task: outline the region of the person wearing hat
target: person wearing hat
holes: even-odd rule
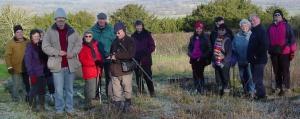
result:
[[[91,29],[91,30],[93,33],[93,35],[94,39],[98,41],[98,48],[101,54],[104,59],[103,70],[104,68],[105,80],[105,86],[106,96],[110,98],[112,94],[111,86],[110,81],[111,80],[110,73],[109,64],[110,66],[110,61],[108,58],[110,54],[110,50],[112,42],[114,41],[116,37],[112,25],[107,22],[107,15],[104,13],[99,13],[97,16],[98,21],[97,22]],[[96,96],[99,98],[98,92]]]
[[[79,61],[81,62],[82,66],[82,70],[83,78],[85,81],[84,91],[86,102],[86,108],[89,109],[94,107],[98,101],[95,100],[96,96],[96,90],[98,90],[98,88],[97,87],[100,80],[99,79],[101,78],[102,72],[103,63],[102,58],[98,49],[98,42],[94,39],[93,38],[93,32],[91,31],[87,31],[84,33],[83,42],[83,46],[78,56],[79,56]]]
[[[252,25],[251,32],[252,32],[250,36],[247,51],[247,59],[250,64],[252,76],[252,79],[255,85],[255,95],[254,99],[259,100],[264,100],[268,97],[266,97],[266,92],[265,87],[263,82],[265,65],[267,64],[268,56],[267,58],[268,42],[266,35],[267,35],[265,28],[262,26],[261,21],[258,15],[254,14],[252,16],[251,14],[249,20],[251,23],[251,27]]]
[[[144,90],[144,86],[142,82],[143,78],[145,79],[148,89],[149,92],[151,97],[153,97],[155,96],[155,92],[154,87],[152,80],[152,72],[151,68],[152,62],[152,55],[151,55],[155,50],[155,44],[151,34],[152,33],[147,30],[146,31],[144,24],[141,20],[137,20],[134,25],[135,25],[136,30],[132,35],[131,37],[134,39],[136,48],[135,58],[139,63],[143,69],[149,76],[148,78],[145,73],[144,75],[141,70],[138,68],[135,69],[136,78],[136,82],[138,87],[138,93],[141,94]]]
[[[213,53],[212,64],[215,69],[216,79],[218,82],[220,94],[221,96],[225,94],[228,95],[230,91],[229,83],[230,77],[230,71],[231,63],[232,45],[232,40],[225,24],[221,24],[217,31],[218,35],[214,41],[215,41],[213,47]]]
[[[218,35],[218,32],[217,31],[221,24],[225,24],[225,21],[224,17],[220,16],[216,17],[215,16],[214,23],[214,28],[211,32],[210,37],[210,39],[213,46],[214,41]],[[226,31],[228,31],[228,33],[231,39],[235,38],[234,37],[232,30],[227,27]]]
[[[293,30],[285,18],[283,12],[278,9],[274,11],[273,16],[273,22],[269,27],[267,32],[267,36],[269,41],[269,54],[270,54],[276,81],[276,88],[279,92],[278,93],[279,96],[283,96],[285,92],[289,93],[291,92],[290,88],[290,63],[294,58],[294,56],[296,52],[296,39]]]
[[[14,35],[12,39],[7,42],[5,50],[5,55],[4,53],[5,60],[9,74],[11,74],[12,78],[13,87],[12,88],[12,94],[11,94],[13,101],[20,101],[24,96],[25,92],[24,90],[24,86],[22,82],[23,80],[25,84],[28,79],[27,79],[24,74],[25,72],[23,69],[23,60],[26,46],[29,41],[28,39],[23,36],[23,29],[21,25],[15,25],[13,29],[14,31]],[[28,87],[29,90],[29,84],[27,87]]]
[[[67,114],[72,116],[74,110],[73,107],[73,82],[75,78],[75,73],[81,65],[77,57],[77,56],[81,49],[82,45],[82,41],[79,37],[78,33],[68,24],[66,22],[67,17],[65,12],[63,8],[58,8],[54,14],[54,18],[55,22],[47,31],[43,39],[42,45],[42,49],[49,57],[47,63],[48,68],[49,68],[53,75],[55,90],[55,109],[58,116],[62,116],[65,110]]]
[[[126,34],[126,28],[123,22],[119,22],[114,25],[114,30],[116,34],[117,38],[113,42],[111,48],[110,54],[110,58],[112,61],[111,65],[110,65],[112,80],[113,95],[112,100],[113,100],[113,104],[118,110],[122,110],[125,112],[127,112],[131,110],[131,106],[132,86],[132,80],[134,67],[128,66],[133,64],[132,58],[134,58],[135,54],[135,44],[133,39]],[[124,102],[124,106],[123,107],[122,102]]]
[[[204,68],[211,63],[210,53],[212,50],[211,44],[206,35],[205,37],[204,30],[204,24],[200,21],[196,21],[194,25],[195,32],[194,33],[190,38],[190,40],[188,46],[188,55],[190,58],[190,63],[193,71],[193,75],[194,83],[196,89],[198,93],[203,94],[204,94],[205,90],[204,77]]]
[[[252,76],[250,68],[250,65],[247,59],[247,49],[251,33],[251,22],[246,19],[242,19],[239,24],[240,28],[240,30],[235,36],[233,41],[232,42],[232,58],[236,60],[238,63],[239,73],[240,79],[244,90],[244,97],[248,98],[246,97],[253,98],[254,96],[255,90],[255,86],[252,80]]]

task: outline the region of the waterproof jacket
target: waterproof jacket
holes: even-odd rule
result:
[[[266,64],[268,59],[267,59],[268,41],[266,36],[266,32],[263,26],[261,24],[254,27],[251,30],[252,34],[251,34],[248,46],[247,53],[247,58],[249,62],[249,63],[256,64]]]
[[[112,26],[110,24],[106,24],[104,28],[100,28],[100,27],[97,22],[91,29],[92,32],[93,30],[93,38],[95,38],[98,42],[98,48],[103,58],[105,58],[109,56],[110,54],[110,50],[112,42],[114,41],[116,37]]]
[[[112,76],[116,77],[130,74],[132,72],[124,72],[122,71],[121,62],[123,61],[127,61],[132,60],[133,57],[134,59],[135,51],[135,45],[134,40],[130,37],[126,35],[123,39],[123,40],[116,39],[112,44],[111,49],[111,53],[115,55],[116,60],[113,60],[110,66],[110,68]]]
[[[13,39],[8,41],[6,45],[5,52],[5,56],[4,54],[5,60],[7,67],[13,67],[14,71],[14,73],[21,73],[24,71],[22,70],[23,64],[23,60],[25,52],[26,46],[29,41],[28,39],[24,38],[24,41],[19,41],[14,37]]]
[[[47,65],[51,72],[59,72],[61,69],[62,58],[59,54],[61,50],[60,42],[59,37],[58,29],[56,24],[53,24],[47,31],[43,39],[42,46],[42,50],[49,56],[48,60]],[[68,64],[68,69],[69,67],[70,72],[75,72],[79,67],[80,69],[80,63],[78,59],[78,54],[80,51],[82,47],[82,41],[79,36],[77,32],[71,27],[67,24],[66,23],[67,33],[67,41],[68,45],[67,48],[67,53],[70,54],[71,54],[72,58],[68,58],[67,60]]]
[[[267,33],[268,33],[267,38],[268,36],[269,46],[269,52],[271,55],[274,54],[288,54],[293,53],[295,52],[297,48],[296,47],[296,39],[293,31],[290,25],[285,21],[282,21],[278,23],[277,24],[273,23],[269,26]],[[279,51],[276,51],[277,50]]]
[[[251,31],[247,32],[239,31],[241,32],[238,32],[235,36],[233,41],[232,42],[232,58],[236,59],[239,65],[244,65],[248,64],[247,53],[248,46],[250,37],[252,33]]]
[[[136,50],[135,55],[135,59],[141,63],[141,65],[152,65],[152,54],[155,50],[155,43],[151,34],[151,32],[146,31],[148,30],[143,30],[142,32],[138,33],[139,32],[134,32],[131,37],[134,39]]]
[[[98,75],[100,76],[102,75],[102,71],[101,67],[97,67],[95,63],[96,60],[98,60],[103,63],[103,60],[101,55],[99,51],[98,50],[98,42],[96,40],[92,40],[90,47],[88,44],[84,43],[80,52],[78,56],[82,66],[82,70],[83,78],[86,80],[92,79],[97,77]],[[93,48],[95,52],[95,58],[93,55],[91,47],[92,48]]]

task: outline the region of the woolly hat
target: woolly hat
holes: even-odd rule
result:
[[[273,14],[274,17],[274,15],[279,13],[282,17],[283,18],[284,18],[283,13],[280,9],[276,9]]]
[[[54,14],[54,17],[55,19],[61,17],[61,18],[65,18],[66,20],[67,16],[65,10],[62,8],[57,8]]]
[[[204,24],[200,21],[196,21],[194,25],[195,30],[196,29],[199,28],[203,29],[204,28]]]
[[[23,32],[23,29],[21,25],[15,25],[13,29],[15,34],[17,32],[15,31],[22,30]]]
[[[98,19],[102,19],[106,20],[107,19],[107,15],[104,13],[102,12],[98,14],[97,17]]]
[[[120,21],[118,22],[114,25],[114,31],[117,32],[122,29],[125,30],[126,30],[126,27],[123,22]]]

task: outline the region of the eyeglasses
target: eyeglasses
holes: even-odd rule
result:
[[[273,15],[275,16],[281,16],[281,14],[277,13],[275,14]]]
[[[87,38],[91,38],[93,36],[90,35],[88,36],[84,36]]]
[[[120,35],[121,33],[120,32],[116,32],[115,34]]]

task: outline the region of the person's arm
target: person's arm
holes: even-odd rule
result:
[[[156,47],[154,40],[150,32],[149,34],[148,44],[148,48],[149,54],[150,54],[154,52]]]
[[[42,48],[43,52],[49,56],[59,56],[60,52],[61,51],[57,49],[52,46],[50,40],[51,39],[50,32],[52,31],[48,30],[45,34],[42,42]],[[58,40],[57,42],[59,42]]]
[[[5,56],[4,54],[6,64],[8,69],[14,68],[12,66],[12,61],[11,63],[12,58],[12,54],[13,54],[12,50],[11,41],[8,41],[8,42],[5,49]]]
[[[82,41],[79,36],[77,32],[76,31],[74,35],[76,36],[74,36],[75,38],[74,44],[75,43],[73,47],[70,51],[71,52],[67,52],[67,53],[70,59],[71,58],[77,57],[77,56],[80,51],[82,47]]]
[[[36,63],[34,62],[32,58],[33,58],[32,51],[33,50],[29,44],[28,44],[25,51],[25,56],[24,57],[26,70],[29,76],[32,76],[33,72],[33,71],[32,68],[33,70],[32,64]]]
[[[188,49],[186,50],[188,50],[187,54],[190,58],[191,56],[191,54],[192,50],[191,52],[192,48],[193,42],[192,44],[193,40],[192,42],[193,38],[192,37],[194,36],[190,37],[190,41],[188,45]]]
[[[288,28],[287,29],[289,33],[288,32],[289,36],[288,36],[290,51],[291,49],[291,54],[294,54],[296,51],[297,47],[296,38],[294,32],[292,28],[289,24],[287,24]]]
[[[225,46],[226,44],[226,49],[225,50],[226,54],[225,59],[224,58],[225,65],[230,66],[231,64],[229,63],[231,63],[232,49],[232,44],[231,39],[229,40],[230,39],[227,40]]]

